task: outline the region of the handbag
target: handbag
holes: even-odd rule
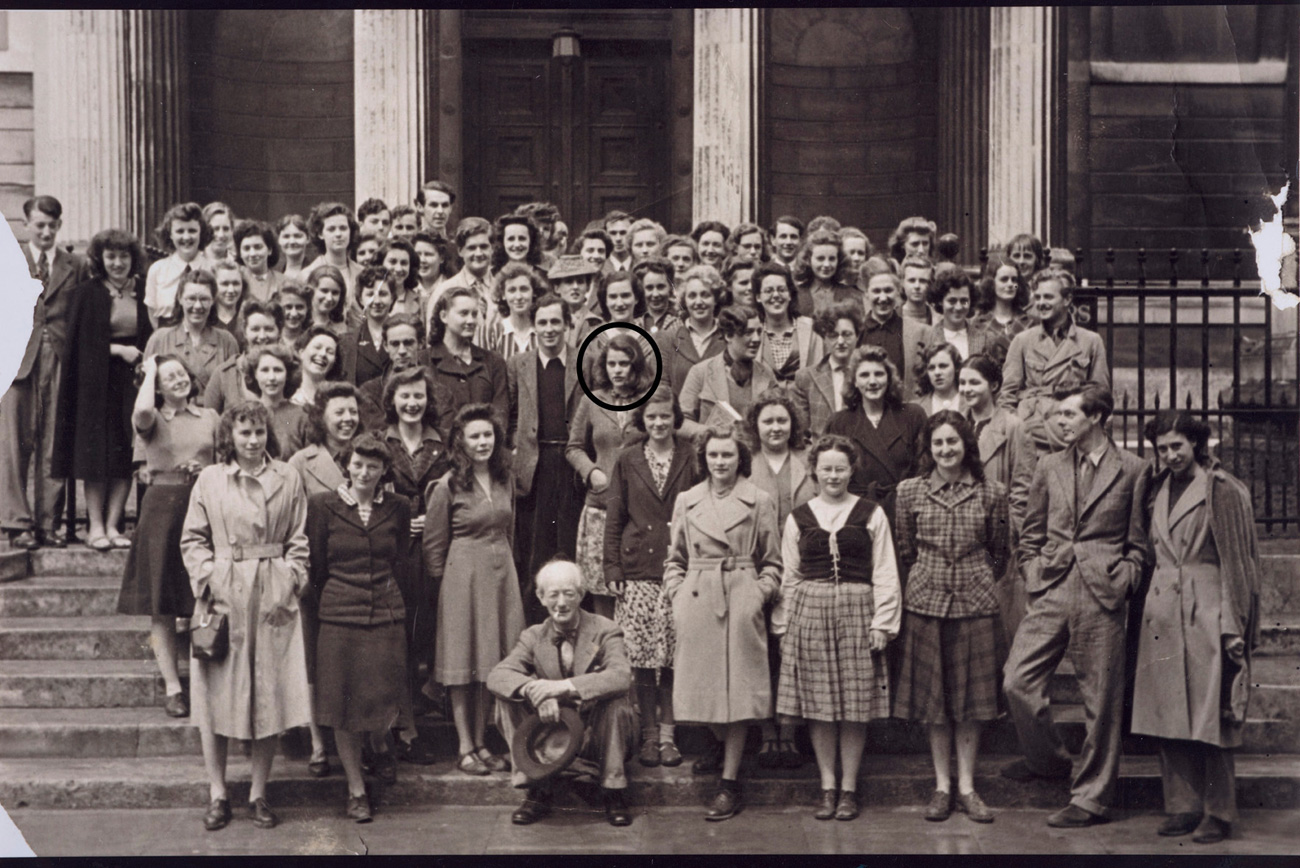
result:
[[[190,637],[191,641],[191,654],[196,659],[212,662],[221,662],[225,657],[229,648],[229,625],[227,615],[216,611],[209,590],[205,589],[204,595],[191,617]]]

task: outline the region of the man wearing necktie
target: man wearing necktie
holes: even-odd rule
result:
[[[1105,386],[1089,383],[1057,392],[1055,414],[1067,448],[1040,458],[1031,484],[1018,553],[1029,597],[1028,609],[1016,633],[1005,669],[1005,693],[1025,757],[1002,769],[1003,776],[1017,780],[1072,777],[1070,805],[1048,817],[1048,825],[1060,828],[1083,827],[1105,822],[1116,793],[1125,685],[1127,600],[1140,586],[1147,557],[1144,502],[1151,477],[1149,463],[1113,444],[1103,428],[1113,409],[1113,397]],[[1051,721],[1047,688],[1049,680],[1067,652],[1078,676],[1088,725],[1079,764],[1075,769]]]
[[[550,615],[544,623],[525,629],[511,653],[490,671],[486,686],[497,698],[496,725],[514,752],[514,732],[534,710],[545,724],[559,721],[561,704],[577,707],[584,726],[581,747],[567,772],[594,777],[603,789],[607,819],[613,826],[626,826],[632,821],[623,795],[628,784],[623,764],[636,750],[639,732],[636,716],[628,696],[633,677],[624,647],[623,632],[613,621],[579,608],[584,593],[581,571],[573,561],[556,559],[542,567],[535,580],[537,596]],[[527,788],[527,798],[511,817],[515,824],[528,825],[551,813],[552,781],[532,782],[521,772],[518,758],[512,755],[512,785]]]
[[[61,225],[62,204],[52,196],[38,196],[24,202],[25,225],[31,238],[22,246],[31,276],[43,285],[34,311],[30,336],[13,384],[0,401],[0,526],[9,534],[12,547],[32,550],[43,544],[61,546],[64,540],[53,531],[64,505],[65,481],[50,478],[59,378],[69,302],[77,287],[88,277],[83,259],[55,245]],[[29,508],[26,492],[31,459],[35,457],[33,508]]]

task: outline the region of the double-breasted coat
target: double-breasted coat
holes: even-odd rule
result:
[[[1003,385],[998,397],[998,405],[1013,411],[1023,420],[1043,413],[1038,406],[1058,389],[1073,387],[1091,381],[1110,389],[1111,378],[1103,341],[1098,334],[1070,322],[1059,344],[1040,324],[1019,333],[1011,341],[1003,366]]]
[[[664,493],[660,494],[645,456],[645,439],[639,439],[622,450],[615,463],[606,499],[607,515],[605,530],[604,565],[606,583],[638,580],[661,581],[668,547],[671,518],[676,496],[697,483],[698,469],[694,450],[686,438],[677,435]]]
[[[780,537],[775,501],[747,479],[741,478],[726,497],[714,498],[707,479],[679,495],[674,505],[670,545],[664,573],[665,592],[671,600],[677,640],[674,662],[674,710],[678,720],[717,724],[769,718],[773,708],[769,673],[765,609],[778,596],[781,571]]]
[[[297,472],[280,461],[269,459],[259,476],[247,475],[235,462],[209,466],[200,473],[192,491],[180,541],[181,552],[196,600],[209,591],[216,610],[228,614],[230,651],[220,663],[191,659],[191,721],[217,734],[242,739],[261,739],[310,722],[311,712],[306,655],[299,600],[308,587],[307,498]],[[276,608],[285,609],[291,617],[276,619]]]
[[[875,501],[884,509],[892,527],[894,523],[895,490],[898,483],[914,474],[918,455],[917,439],[926,419],[925,413],[918,405],[909,403],[898,407],[886,407],[878,425],[872,425],[861,408],[854,410],[845,409],[835,414],[828,423],[826,433],[843,435],[853,440],[860,450],[861,464],[850,483],[850,492]]]

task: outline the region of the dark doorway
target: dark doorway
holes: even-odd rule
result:
[[[580,57],[554,58],[551,40],[475,40],[465,42],[465,213],[494,218],[527,201],[542,200],[556,203],[574,238],[588,222],[615,208],[668,223],[670,215],[668,181],[671,152],[667,103],[670,55],[668,42],[622,41],[582,41]]]

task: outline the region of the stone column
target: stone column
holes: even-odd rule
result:
[[[185,23],[182,12],[174,10],[130,10],[125,12],[127,81],[128,85],[126,106],[128,183],[127,194],[127,224],[141,239],[147,239],[170,205],[189,199],[189,129],[188,68],[185,62]]]
[[[937,218],[940,233],[956,233],[960,240],[960,263],[977,263],[979,249],[987,244],[989,151],[989,10],[985,7],[957,7],[940,9],[939,58],[939,211]]]
[[[694,131],[693,222],[711,218],[732,225],[757,218],[757,191],[759,132],[758,103],[761,89],[760,58],[762,9],[739,8],[731,9],[696,9],[694,16]]]
[[[1055,7],[992,7],[990,13],[988,221],[989,246],[1001,245],[1017,233],[1030,232],[1051,244],[1054,227],[1050,225],[1052,186],[1049,174],[1050,160],[1056,143],[1052,141],[1058,89],[1056,52],[1058,11]]]
[[[413,9],[359,9],[354,12],[355,140],[355,194],[358,203],[369,197],[379,197],[390,205],[413,202],[425,163],[425,114],[428,97],[428,76],[425,50],[425,11]]]

